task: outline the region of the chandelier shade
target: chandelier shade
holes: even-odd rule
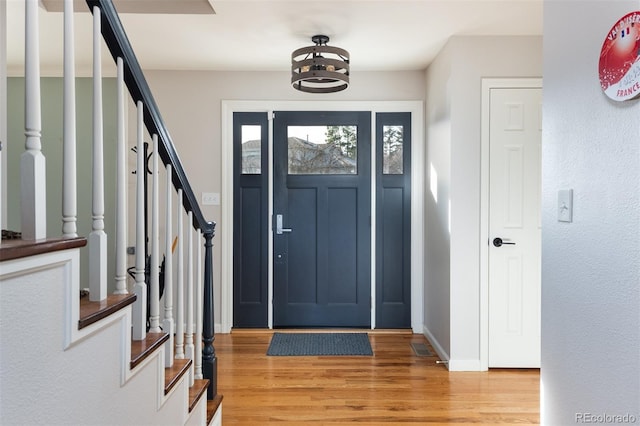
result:
[[[292,52],[291,58],[292,62],[291,69],[291,83],[294,88],[301,91],[311,93],[331,93],[341,91],[347,88],[349,84],[349,54],[346,50],[336,47],[325,45],[329,40],[329,36],[321,35],[316,35],[311,38],[315,45],[301,48]]]

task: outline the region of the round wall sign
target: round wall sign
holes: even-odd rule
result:
[[[599,74],[601,86],[605,94],[611,99],[617,101],[624,101],[640,96],[640,11],[635,11],[624,16],[611,28],[602,46],[599,63]]]

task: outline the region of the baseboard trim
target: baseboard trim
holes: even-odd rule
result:
[[[430,331],[426,325],[423,325],[423,333],[425,337],[430,343],[441,360],[446,361],[446,365],[449,371],[482,371],[480,360],[473,359],[469,360],[452,359],[448,353],[444,349],[439,342]]]
[[[449,361],[450,357],[448,353],[444,349],[439,342],[430,331],[427,326],[423,324],[423,334],[428,341],[436,352],[439,358],[443,361]]]
[[[467,360],[462,360],[450,359],[448,366],[449,371],[481,371],[480,360],[473,360],[475,359]]]

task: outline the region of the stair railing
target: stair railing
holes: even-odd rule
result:
[[[159,284],[158,280],[160,260],[159,256],[160,244],[159,238],[158,171],[158,155],[166,168],[167,180],[181,195],[178,201],[178,215],[187,215],[187,240],[177,241],[177,245],[186,246],[187,257],[186,310],[184,318],[177,318],[178,324],[185,320],[186,338],[183,355],[194,360],[195,378],[209,379],[208,398],[213,399],[217,393],[217,361],[213,344],[214,338],[212,251],[215,223],[205,219],[168,131],[114,6],[111,0],[85,0],[94,16],[94,20],[114,60],[121,70],[122,79],[138,109],[138,158],[142,159],[141,135],[143,126],[153,138],[153,163],[151,253],[150,265],[151,269],[149,331],[160,331]],[[135,290],[138,297],[135,319],[134,338],[144,339],[146,328],[146,301],[141,300],[148,294],[144,277],[145,267],[144,238],[136,245],[136,283]],[[171,317],[173,300],[170,296],[165,298],[164,320],[162,324],[170,327],[174,323]],[[195,259],[193,243],[194,238],[198,247],[197,253],[201,253],[199,247],[204,244],[204,271],[198,268],[194,280],[193,265],[202,265],[202,258]],[[171,277],[165,269],[165,294],[172,293]],[[146,160],[141,168],[139,160],[136,180],[141,181],[146,169]],[[202,365],[198,367],[200,355],[193,352],[201,345],[197,342],[204,342],[201,358]],[[170,226],[171,205],[168,203],[164,221]],[[169,247],[170,229],[165,232],[165,251]],[[173,330],[162,330],[170,334],[173,350]],[[193,303],[201,300],[204,306],[200,307]],[[135,224],[140,234],[141,223]],[[171,257],[169,252],[165,252],[166,260]],[[202,280],[202,287],[193,282]],[[99,68],[101,64],[95,63],[94,70]],[[135,199],[143,199],[141,193]],[[201,294],[193,294],[201,288]],[[202,328],[202,336],[196,333]],[[167,356],[168,362],[174,358]]]
[[[191,380],[203,378],[209,379],[208,398],[213,400],[217,393],[217,361],[214,348],[213,273],[212,251],[215,223],[205,219],[164,122],[111,0],[85,0],[93,15],[94,76],[93,95],[94,100],[92,174],[92,231],[89,236],[89,283],[91,300],[101,301],[107,298],[107,236],[104,230],[104,188],[101,47],[103,38],[117,66],[117,125],[115,294],[126,294],[126,234],[126,183],[127,179],[125,114],[126,108],[124,90],[126,86],[137,108],[136,229],[135,291],[137,298],[133,310],[133,339],[142,341],[148,332],[166,332],[171,337],[165,351],[167,367],[173,364],[173,358],[188,357],[194,359]],[[21,206],[22,240],[37,240],[47,238],[45,161],[41,147],[41,133],[38,0],[25,0],[25,150],[21,157]],[[64,0],[64,51],[62,236],[69,239],[77,236],[75,96],[73,0]],[[148,169],[143,147],[144,128],[153,138],[153,154],[151,254],[147,267],[144,200],[145,196],[144,178]],[[159,159],[166,168],[165,239],[162,243],[159,237],[159,200]],[[177,264],[178,282],[187,269],[185,289],[178,292],[175,307],[173,300],[173,251],[178,246]],[[165,251],[164,276],[164,308],[161,316],[159,283],[161,250]],[[178,225],[176,242],[172,238],[172,221],[175,214]],[[178,202],[174,211],[171,200],[176,189]],[[182,229],[185,215],[188,219],[185,233]],[[150,302],[147,324],[147,296]]]

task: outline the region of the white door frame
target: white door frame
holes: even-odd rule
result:
[[[542,78],[482,78],[481,138],[481,192],[480,215],[480,367],[481,371],[487,371],[489,359],[489,309],[488,305],[489,289],[488,283],[489,279],[489,198],[490,188],[489,175],[490,115],[490,90],[496,88],[542,88]]]
[[[423,291],[424,273],[423,269],[424,241],[424,175],[422,161],[425,151],[423,121],[423,101],[243,101],[223,100],[221,111],[221,139],[222,185],[221,192],[222,222],[219,228],[221,251],[221,321],[219,329],[215,332],[227,333],[231,332],[233,319],[233,112],[267,112],[269,116],[269,164],[272,164],[273,156],[272,125],[271,111],[371,111],[372,136],[375,134],[375,114],[379,112],[410,112],[412,129],[411,152],[412,163],[411,174],[411,227],[412,231],[411,250],[411,327],[414,333],[421,333],[423,328]],[[375,328],[375,226],[372,226],[371,298],[372,308],[371,328]],[[268,247],[269,283],[268,300],[271,301],[273,293],[272,271],[273,255],[273,235],[269,232]],[[270,218],[273,213],[273,181],[270,173],[268,185],[268,212]],[[375,173],[372,173],[372,223],[375,223]],[[268,327],[273,328],[272,303],[269,303]],[[372,170],[375,170],[375,149],[372,149]]]

